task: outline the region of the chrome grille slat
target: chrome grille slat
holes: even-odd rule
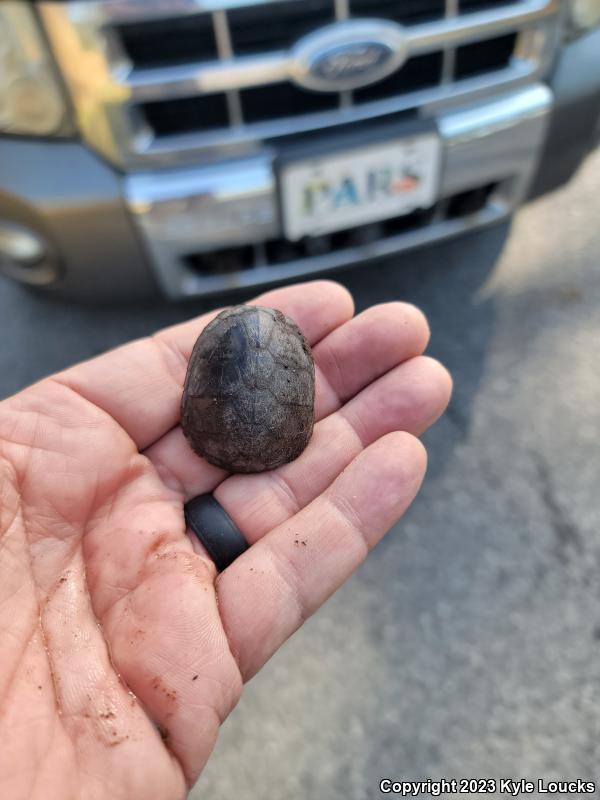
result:
[[[223,61],[227,62],[234,57],[227,15],[225,11],[215,11],[212,15],[213,24],[219,57]],[[241,126],[243,123],[243,114],[239,91],[236,87],[227,91],[227,102],[231,126]]]
[[[442,84],[447,85],[453,81],[455,63],[456,49],[453,45],[449,44],[444,47],[444,59],[442,71]],[[446,20],[452,19],[458,16],[459,12],[459,0],[445,0],[445,16]]]
[[[188,0],[97,0],[41,0],[42,17],[74,97],[84,135],[100,153],[123,166],[141,166],[146,163],[175,162],[198,156],[251,151],[265,139],[395,112],[432,103],[459,101],[463,97],[517,85],[540,76],[549,64],[550,53],[543,41],[551,38],[560,16],[563,0],[514,0],[500,7],[461,12],[461,0],[444,0],[442,18],[401,27],[408,49],[407,61],[431,54],[441,54],[442,62],[439,84],[381,100],[366,101],[362,91],[337,93],[337,110],[255,122],[244,114],[245,91],[290,82],[296,68],[294,51],[269,52],[248,56],[237,56],[229,27],[229,11],[271,5],[275,15],[277,7],[294,0]],[[142,68],[131,61],[119,40],[118,31],[131,24],[209,15],[212,20],[218,59]],[[229,127],[154,137],[142,114],[146,104],[206,97],[225,97]],[[455,83],[457,51],[465,46],[504,35],[521,34],[518,58],[496,73]],[[338,25],[351,14],[352,0],[320,0],[324,8],[328,2]],[[527,50],[522,45],[526,31],[536,32],[538,45]]]
[[[350,15],[350,11],[349,0],[334,0],[335,14],[336,20],[341,21],[349,19]],[[340,105],[340,109],[347,109],[351,107],[353,103],[353,95],[352,91],[345,91],[340,93],[339,99]]]
[[[334,0],[335,4],[335,15],[337,20],[344,20],[350,18],[350,11],[349,0]]]
[[[130,24],[152,20],[162,20],[177,16],[181,17],[232,9],[254,4],[256,0],[179,0],[175,3],[170,0],[81,0],[82,5],[87,7],[79,17],[84,17],[86,21],[93,21],[95,25],[100,26]],[[287,0],[260,0],[260,4],[274,4],[284,2]]]

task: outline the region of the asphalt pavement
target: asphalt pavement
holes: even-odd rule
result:
[[[214,800],[366,800],[379,797],[379,779],[497,778],[600,779],[600,308],[600,152],[568,187],[523,209],[514,221],[437,247],[337,276],[354,292],[359,308],[397,298],[417,303],[428,313],[433,333],[430,351],[449,367],[457,384],[450,411],[425,438],[430,455],[430,473],[416,505],[346,586],[290,641],[252,683],[224,728],[212,760],[192,796]],[[58,368],[185,317],[209,305],[102,310],[79,308],[48,300],[2,281],[0,285],[0,398]]]

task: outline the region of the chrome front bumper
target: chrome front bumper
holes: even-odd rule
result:
[[[275,166],[276,150],[266,148],[252,156],[196,167],[132,174],[124,178],[124,194],[154,268],[159,284],[170,298],[179,299],[298,278],[386,256],[488,224],[507,216],[525,199],[542,152],[553,105],[553,94],[547,86],[540,83],[485,101],[447,111],[423,108],[422,116],[434,121],[443,144],[443,163],[438,202],[426,224],[415,229],[314,255],[273,264],[265,254],[265,243],[282,237]],[[200,274],[189,257],[237,246],[254,246],[257,258],[252,268],[224,274]],[[454,197],[484,187],[491,187],[485,203],[475,211],[459,215],[447,213]],[[394,136],[403,134],[401,121]]]

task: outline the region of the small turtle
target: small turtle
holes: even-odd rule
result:
[[[189,363],[182,399],[181,422],[184,433],[193,450],[212,464],[231,472],[256,473],[274,469],[297,458],[307,446],[314,427],[315,368],[310,346],[295,323],[279,311],[257,306],[238,306],[221,313],[206,327],[196,342]]]

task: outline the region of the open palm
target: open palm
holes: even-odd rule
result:
[[[243,684],[353,571],[414,498],[425,471],[425,452],[416,438],[445,408],[451,387],[446,371],[422,354],[429,335],[424,317],[410,305],[392,304],[373,308],[354,318],[351,297],[338,285],[321,282],[271,292],[258,300],[294,318],[313,345],[317,374],[316,427],[310,446],[297,461],[269,474],[230,477],[194,456],[178,426],[181,391],[192,345],[212,314],[129,345],[45,380],[0,404],[0,795],[8,800],[92,798],[163,800],[183,797],[209,757],[220,725],[238,700]],[[185,532],[183,502],[212,491],[252,546],[219,576],[200,544]]]

